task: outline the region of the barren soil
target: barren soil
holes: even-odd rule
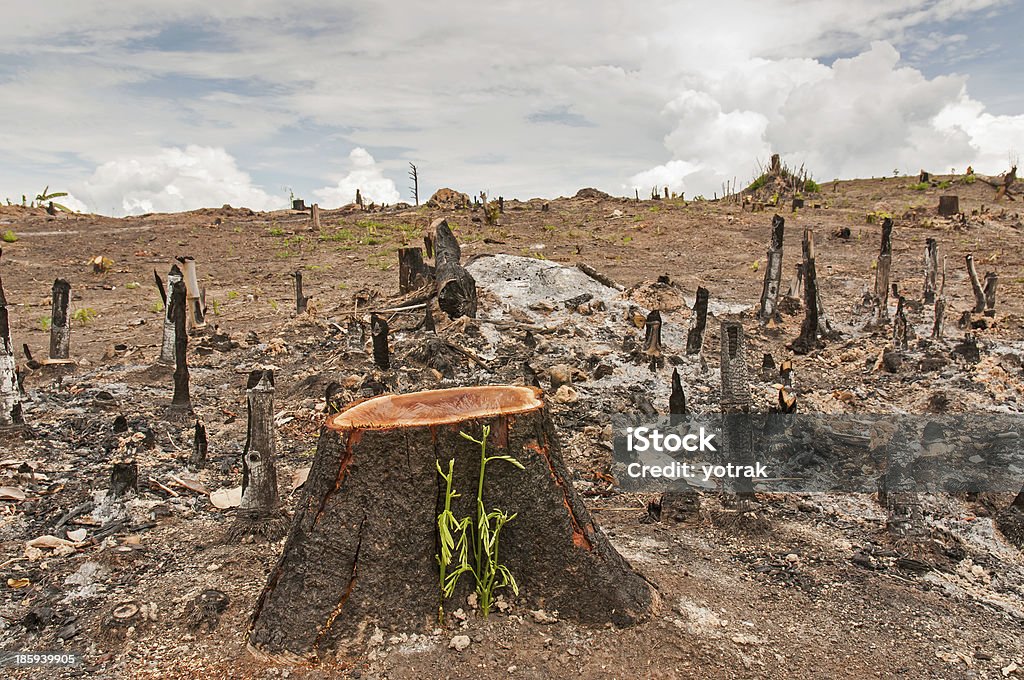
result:
[[[875,498],[855,494],[763,495],[755,513],[736,513],[708,494],[702,512],[685,523],[641,523],[652,495],[620,492],[607,476],[611,461],[605,427],[639,389],[664,414],[672,365],[627,384],[647,369],[626,366],[620,339],[643,330],[599,310],[582,314],[563,310],[574,289],[531,309],[511,309],[500,287],[481,290],[481,316],[544,327],[533,350],[516,327],[497,333],[485,322],[440,324],[439,335],[483,359],[452,353],[450,378],[409,356],[425,340],[419,313],[391,315],[396,369],[382,377],[347,325],[354,310],[391,307],[398,296],[396,247],[419,244],[432,218],[446,216],[463,246],[463,258],[500,253],[591,266],[625,285],[629,303],[664,310],[666,327],[685,330],[696,286],[711,290],[712,311],[702,365],[667,340],[694,410],[717,409],[718,318],[741,318],[747,330],[754,400],[761,410],[773,405],[777,390],[758,377],[762,353],[793,360],[799,409],[837,413],[923,413],[940,405],[948,413],[1024,411],[1024,260],[1019,203],[995,203],[991,186],[959,180],[947,189],[911,190],[912,177],[827,183],[795,214],[786,207],[785,283],[798,259],[802,229],[815,229],[822,304],[842,336],[810,355],[794,357],[785,347],[798,333],[802,312],[785,316],[779,329],[761,329],[753,316],[761,289],[773,207],[756,213],[739,202],[578,198],[505,202],[499,225],[485,225],[482,211],[419,208],[324,211],[319,234],[302,212],[259,213],[233,208],[115,219],[0,206],[0,230],[17,234],[0,259],[15,346],[46,357],[51,283],[60,276],[72,282],[74,370],[30,369],[25,379],[27,433],[0,433],[0,484],[24,491],[25,499],[0,502],[0,649],[71,650],[85,654],[80,668],[14,671],[15,677],[182,678],[505,678],[1013,677],[1024,668],[1024,558],[994,527],[991,514],[1013,498],[928,498],[929,525],[957,547],[919,569],[903,569]],[[588,374],[587,352],[597,352],[617,367],[610,378],[579,375],[575,400],[550,401],[566,459],[595,517],[619,551],[660,589],[662,605],[652,620],[629,629],[597,628],[541,617],[516,604],[484,621],[472,614],[437,631],[382,631],[364,657],[295,665],[253,657],[244,638],[254,603],[280,553],[281,542],[225,542],[233,514],[177,480],[197,480],[208,491],[238,486],[245,433],[245,379],[256,364],[276,368],[279,476],[287,507],[303,493],[293,476],[309,466],[324,413],[323,388],[337,380],[352,400],[385,388],[402,391],[466,384],[522,382],[520,363],[529,360],[547,389],[546,368],[565,362]],[[895,217],[892,279],[909,298],[921,297],[925,239],[934,237],[947,261],[948,322],[945,340],[927,347],[916,342],[896,374],[877,367],[890,331],[864,331],[861,298],[872,285],[881,229],[870,213]],[[189,338],[193,406],[210,430],[209,463],[189,471],[192,422],[167,418],[173,383],[168,369],[154,367],[163,328],[153,270],[164,276],[177,255],[194,255],[207,296],[209,333]],[[127,502],[127,521],[96,542],[89,537],[110,526],[109,465],[137,445],[110,427],[120,413],[133,431],[152,430],[156,446],[137,448],[141,493]],[[950,355],[965,333],[955,322],[974,303],[963,262],[973,252],[980,272],[999,272],[997,315],[976,333],[983,351],[977,364]],[[206,588],[226,593],[228,607],[213,625],[196,627],[190,603]],[[86,538],[68,550],[26,549],[27,540],[86,528]],[[311,312],[295,317],[291,272],[302,269]],[[964,222],[935,215],[940,193],[958,193]],[[909,312],[918,337],[928,338],[932,311],[927,307]],[[118,628],[114,610],[127,602],[141,608],[128,627]],[[925,355],[949,359],[943,367],[920,371],[918,363]],[[91,501],[96,507],[54,528],[67,511]],[[109,272],[96,274],[88,262],[99,255],[113,261]],[[473,640],[465,652],[448,648],[459,633]],[[214,326],[237,346],[210,337]],[[617,345],[601,334],[614,327]]]

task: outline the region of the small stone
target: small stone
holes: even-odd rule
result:
[[[547,625],[556,623],[558,620],[557,616],[550,614],[542,609],[537,610],[531,610],[530,614],[535,623]]]
[[[552,398],[557,403],[566,404],[578,402],[579,398],[579,394],[573,388],[568,385],[563,385],[558,388]]]
[[[548,368],[548,376],[553,390],[559,390],[562,385],[572,385],[573,370],[568,364],[558,364]]]
[[[462,652],[470,646],[471,642],[469,635],[457,635],[452,638],[449,644],[449,649],[454,649],[457,651]]]
[[[785,559],[788,563],[793,564],[798,563],[800,559],[798,555],[794,553],[790,553],[786,555]]]

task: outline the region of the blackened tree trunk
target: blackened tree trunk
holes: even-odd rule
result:
[[[275,541],[285,533],[286,521],[281,508],[276,468],[276,448],[274,424],[274,379],[272,370],[255,370],[250,373],[247,383],[248,420],[247,427],[247,438],[243,454],[242,483],[242,495],[235,522],[228,534],[234,538],[254,534]]]
[[[475,317],[477,309],[477,296],[475,280],[460,264],[461,250],[457,241],[446,221],[442,218],[435,221],[435,268],[436,290],[439,306],[452,320],[464,316]]]
[[[318,232],[321,228],[321,222],[320,209],[318,204],[315,203],[310,206],[311,224],[311,229]]]
[[[194,467],[203,467],[206,463],[208,452],[208,439],[206,427],[202,420],[197,420],[195,424],[193,443],[193,450],[189,460],[189,464]]]
[[[652,310],[647,316],[645,323],[644,353],[648,357],[650,369],[653,371],[664,365],[664,358],[662,352],[662,319],[659,310]]]
[[[187,353],[188,337],[186,327],[187,322],[186,299],[186,287],[184,282],[179,280],[173,284],[169,298],[169,305],[174,326],[174,358],[175,362],[174,381],[174,391],[171,407],[173,412],[191,413],[191,407],[189,383],[189,371],[187,363]]]
[[[980,282],[974,263],[973,254],[967,254],[965,257],[966,265],[975,301],[975,306],[971,309],[972,313],[979,313],[983,312],[986,306],[986,301],[984,291]]]
[[[767,252],[767,261],[763,288],[758,315],[762,322],[772,322],[781,320],[778,310],[778,297],[780,292],[782,272],[784,231],[785,219],[776,213],[772,221],[772,227],[771,244]]]
[[[703,344],[704,331],[706,327],[707,319],[709,296],[709,291],[702,287],[698,287],[692,315],[690,329],[688,330],[686,351],[687,355],[700,354]]]
[[[399,290],[402,295],[418,289],[428,284],[430,277],[428,268],[424,261],[422,248],[416,247],[408,247],[398,249],[399,269]]]
[[[375,314],[371,314],[371,332],[373,351],[374,364],[380,369],[386,371],[390,369],[389,328],[387,321]]]
[[[486,510],[498,509],[516,516],[501,529],[499,560],[518,582],[519,600],[528,609],[557,610],[562,618],[624,626],[647,618],[657,597],[650,584],[615,551],[575,492],[540,391],[529,387],[487,386],[382,396],[357,404],[327,420],[282,555],[256,605],[248,640],[260,652],[295,658],[320,658],[332,654],[359,654],[374,631],[429,631],[437,626],[439,609],[465,608],[473,577],[466,573],[451,598],[442,601],[439,585],[438,518],[445,506],[446,484],[437,472],[453,461],[453,490],[461,495],[450,506],[455,518],[475,516],[478,490]],[[459,435],[460,431],[481,440],[483,424],[490,427],[487,456],[508,455],[522,463],[522,470],[503,460],[491,460],[480,484],[481,447]]]
[[[187,305],[192,328],[199,329],[205,328],[205,312],[202,299],[203,295],[198,283],[195,258],[189,256],[176,258],[181,263],[187,295]]]
[[[671,390],[669,400],[669,412],[670,416],[683,416],[687,415],[686,397],[681,383],[681,379],[678,372],[678,369],[674,368],[671,378]]]
[[[51,320],[50,335],[49,358],[55,360],[70,360],[70,319],[68,311],[70,299],[70,283],[63,279],[55,279],[52,289]]]
[[[939,197],[938,214],[945,217],[954,216],[959,213],[959,200],[957,195],[944,195]]]
[[[805,229],[802,242],[804,283],[803,288],[805,308],[805,317],[802,323],[800,335],[792,344],[792,350],[798,354],[806,354],[821,346],[818,334],[819,328],[819,314],[815,259],[815,253],[813,233],[810,229]]]
[[[0,276],[0,427],[21,427],[24,423],[21,399],[21,392],[17,374],[14,346],[11,337],[11,330],[9,321],[8,306],[3,287],[2,278]]]
[[[172,316],[172,306],[169,293],[173,291],[175,284],[183,281],[183,275],[178,265],[172,265],[167,277],[167,291],[165,292],[158,274],[154,271],[154,275],[165,305],[165,310],[161,351],[158,362],[162,364],[173,365],[175,361],[175,322]]]
[[[893,346],[896,351],[907,351],[909,344],[909,340],[910,328],[904,307],[904,297],[900,294],[897,304],[897,308],[893,325]]]
[[[876,265],[876,272],[874,292],[874,302],[876,306],[874,322],[880,324],[884,323],[889,320],[888,305],[892,256],[892,237],[893,221],[889,218],[885,218],[882,225],[882,234],[880,250]]]
[[[926,239],[925,258],[925,265],[923,299],[926,304],[934,304],[938,273],[938,245],[936,239],[932,238]]]
[[[298,270],[293,273],[296,302],[296,314],[300,315],[306,312],[310,297],[303,294],[303,279],[301,270]]]
[[[111,471],[110,488],[110,494],[114,497],[121,497],[126,495],[131,492],[138,493],[138,466],[135,460],[119,462],[114,463]]]
[[[934,316],[932,334],[932,338],[937,340],[942,338],[944,330],[944,326],[947,303],[945,295],[946,261],[944,256],[942,264],[941,283],[935,300],[934,309]]]

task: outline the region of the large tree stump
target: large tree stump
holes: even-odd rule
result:
[[[450,507],[457,518],[475,514],[481,447],[459,435],[461,431],[480,439],[484,424],[492,428],[486,454],[514,456],[525,468],[521,470],[502,460],[488,462],[482,493],[485,507],[517,514],[500,533],[500,561],[510,570],[519,586],[518,599],[508,587],[498,592],[521,608],[558,610],[560,616],[590,623],[632,624],[647,617],[657,596],[651,585],[614,550],[576,494],[540,391],[531,387],[486,386],[383,396],[357,403],[327,420],[281,557],[257,603],[248,637],[252,647],[264,653],[305,658],[360,651],[377,626],[385,631],[428,631],[437,626],[440,600],[437,519],[444,507],[446,484],[437,471],[454,459],[453,487],[460,495]],[[444,609],[464,608],[473,575],[467,573]]]
[[[892,258],[892,236],[893,222],[891,218],[885,218],[882,225],[882,230],[880,250],[876,265],[876,272],[874,289],[875,323],[882,324],[889,320],[888,304],[890,284],[890,277]]]
[[[275,391],[273,371],[268,369],[258,369],[251,372],[247,381],[247,437],[242,458],[242,484],[241,501],[236,514],[236,519],[228,535],[234,538],[255,534],[275,541],[284,534],[286,525],[284,516],[281,511],[276,466],[276,445],[274,423],[274,395]]]
[[[708,313],[709,291],[702,287],[698,287],[689,330],[688,329],[686,352],[688,355],[699,354],[702,348]]]
[[[959,213],[959,199],[957,195],[943,195],[939,197],[938,214],[946,217],[953,216]]]
[[[183,276],[179,267],[175,264],[171,268],[167,276],[166,291],[157,271],[154,271],[154,276],[165,307],[162,342],[158,363],[172,366],[175,362],[175,322],[172,316],[172,307],[170,299],[170,293],[173,289],[175,284],[183,281]]]
[[[21,402],[21,391],[17,376],[14,346],[11,337],[7,302],[3,288],[2,277],[0,277],[0,427],[19,427],[24,424]]]
[[[422,287],[428,283],[430,279],[429,267],[424,263],[422,247],[405,247],[398,249],[399,271],[399,294],[407,294]]]
[[[435,230],[435,268],[436,290],[439,306],[452,320],[462,316],[475,317],[477,309],[477,297],[475,280],[460,263],[461,249],[446,220],[440,218],[432,224]]]
[[[803,288],[805,307],[805,317],[802,323],[800,335],[792,342],[792,350],[798,354],[806,354],[820,347],[819,330],[820,325],[813,231],[809,229],[805,229],[802,243],[804,284]]]
[[[938,274],[938,245],[936,239],[932,238],[927,238],[925,252],[925,266],[923,299],[926,304],[932,304],[935,302]]]
[[[758,315],[762,322],[768,323],[781,320],[778,310],[778,298],[781,286],[783,251],[784,228],[785,222],[784,218],[776,214],[772,220],[772,230],[771,243],[767,253],[767,262],[763,287]]]

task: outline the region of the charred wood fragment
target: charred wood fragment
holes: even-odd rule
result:
[[[196,420],[194,429],[193,446],[192,453],[189,460],[189,464],[194,467],[203,467],[206,463],[208,452],[208,440],[206,426],[202,420]]]
[[[645,327],[645,336],[643,350],[649,361],[649,366],[652,371],[660,367],[664,366],[664,358],[662,352],[662,340],[661,336],[662,320],[659,310],[653,310],[646,316]]]
[[[138,466],[135,460],[121,462],[115,462],[112,468],[110,482],[110,495],[116,498],[122,497],[126,495],[130,492],[138,493]]]
[[[310,296],[305,296],[303,293],[303,276],[301,270],[297,270],[292,275],[294,279],[295,296],[296,302],[296,315],[301,315],[307,311]]]
[[[0,427],[21,427],[24,423],[23,411],[21,402],[22,392],[16,365],[15,352],[11,337],[11,330],[9,322],[8,304],[3,287],[2,278],[0,276]],[[0,248],[0,256],[4,252]]]
[[[933,304],[935,300],[938,272],[938,245],[936,239],[932,238],[926,239],[925,256],[925,263],[924,282],[923,299],[926,304]]]
[[[975,301],[975,304],[971,311],[973,313],[980,313],[984,311],[986,307],[986,299],[984,290],[979,280],[974,261],[973,254],[967,254],[965,258],[967,270]]]
[[[669,399],[669,416],[685,416],[688,414],[685,394],[681,383],[681,379],[678,372],[678,369],[674,368],[671,378],[671,391]]]
[[[805,229],[802,242],[803,260],[805,317],[802,323],[800,335],[792,342],[792,350],[798,354],[806,354],[820,347],[819,330],[820,323],[819,318],[818,295],[815,262],[815,253],[813,233],[810,229]]]
[[[984,288],[985,308],[984,312],[985,316],[993,317],[995,314],[996,294],[996,290],[998,282],[998,275],[994,272],[986,272],[984,279]]]
[[[429,283],[430,274],[423,258],[423,250],[418,247],[407,247],[398,249],[399,269],[399,288],[400,294],[405,294],[418,289]]]

